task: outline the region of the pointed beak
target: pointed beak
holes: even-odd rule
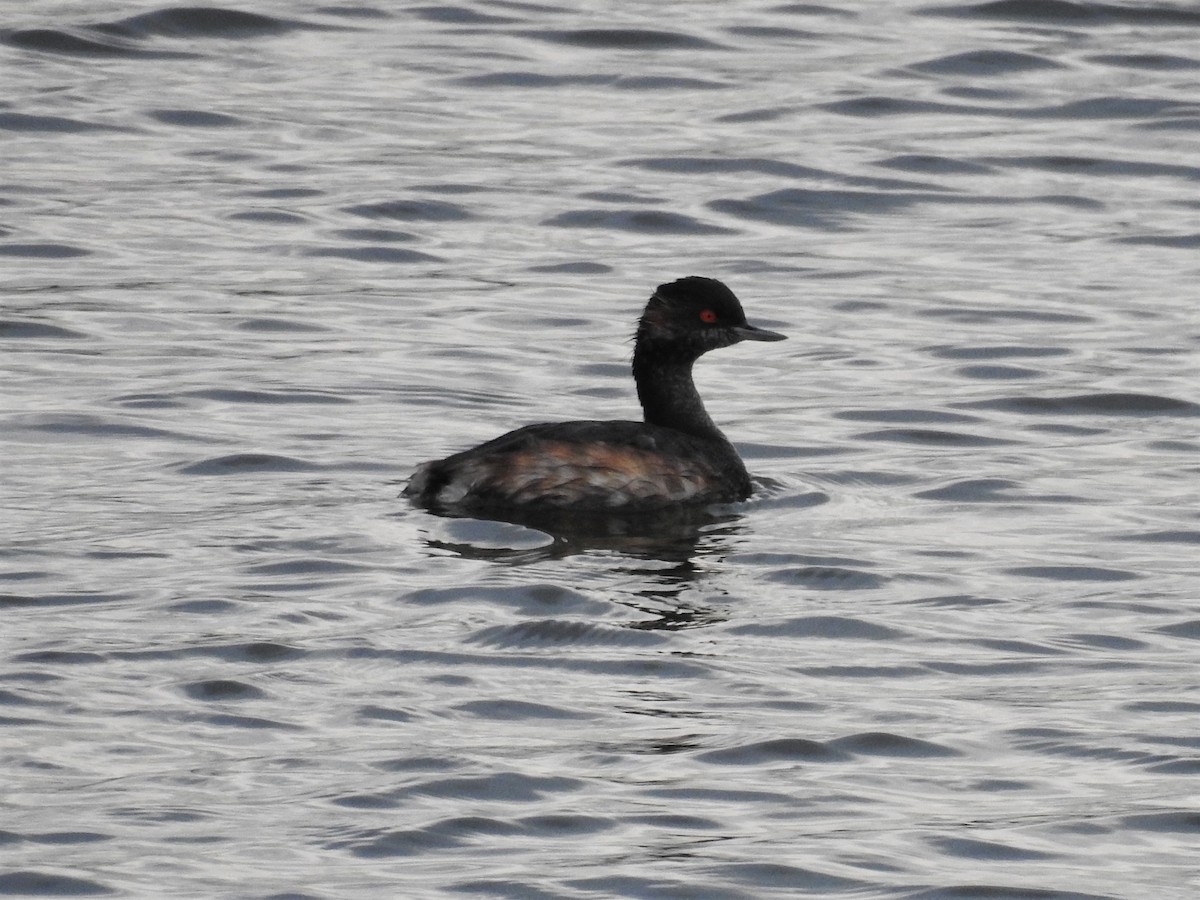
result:
[[[787,336],[783,334],[748,324],[733,327],[734,332],[742,340],[749,340],[769,342],[785,340]]]

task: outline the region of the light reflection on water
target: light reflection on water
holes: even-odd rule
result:
[[[344,896],[457,892],[491,896],[994,896],[1191,897],[1197,813],[1182,780],[1196,772],[1196,547],[1200,545],[1195,234],[1196,14],[1180,6],[979,4],[816,7],[624,7],[602,14],[498,4],[389,10],[263,7],[254,11],[64,7],[1,23],[0,48],[11,60],[0,249],[7,292],[2,313],[5,648],[0,678],[9,810],[0,892]],[[739,445],[761,488],[753,500],[708,519],[594,531],[440,518],[408,508],[397,495],[414,465],[531,421],[635,415],[626,363],[633,320],[653,286],[688,273],[723,278],[754,321],[790,334],[788,344],[706,356],[696,374],[712,415]]]

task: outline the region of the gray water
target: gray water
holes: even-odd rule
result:
[[[1188,2],[804,3],[567,3],[479,2],[453,6],[253,4],[215,9],[112,2],[8,4],[0,22],[0,327],[2,555],[0,893],[15,895],[582,898],[1193,898],[1200,889],[1200,312],[1200,10]],[[751,320],[792,339],[712,353],[697,370],[710,411],[742,451],[759,487],[753,499],[702,522],[627,534],[569,534],[423,513],[397,496],[415,465],[532,421],[637,416],[627,360],[632,322],[655,285],[690,273],[722,278],[741,296]]]

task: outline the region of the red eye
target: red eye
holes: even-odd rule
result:
[[[710,309],[704,309],[699,313],[699,317],[702,322],[709,324],[715,323],[718,319],[717,313]]]

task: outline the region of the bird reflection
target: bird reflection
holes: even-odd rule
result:
[[[626,557],[669,564],[669,568],[657,567],[654,574],[683,584],[694,580],[697,573],[696,558],[718,554],[727,546],[728,539],[742,530],[742,516],[728,509],[687,507],[630,515],[573,512],[568,510],[489,513],[487,520],[445,512],[432,512],[440,518],[462,522],[464,527],[447,527],[442,535],[428,535],[424,541],[430,549],[448,551],[463,558],[517,564],[564,558],[583,553],[610,553]],[[502,525],[518,527],[509,533]]]

